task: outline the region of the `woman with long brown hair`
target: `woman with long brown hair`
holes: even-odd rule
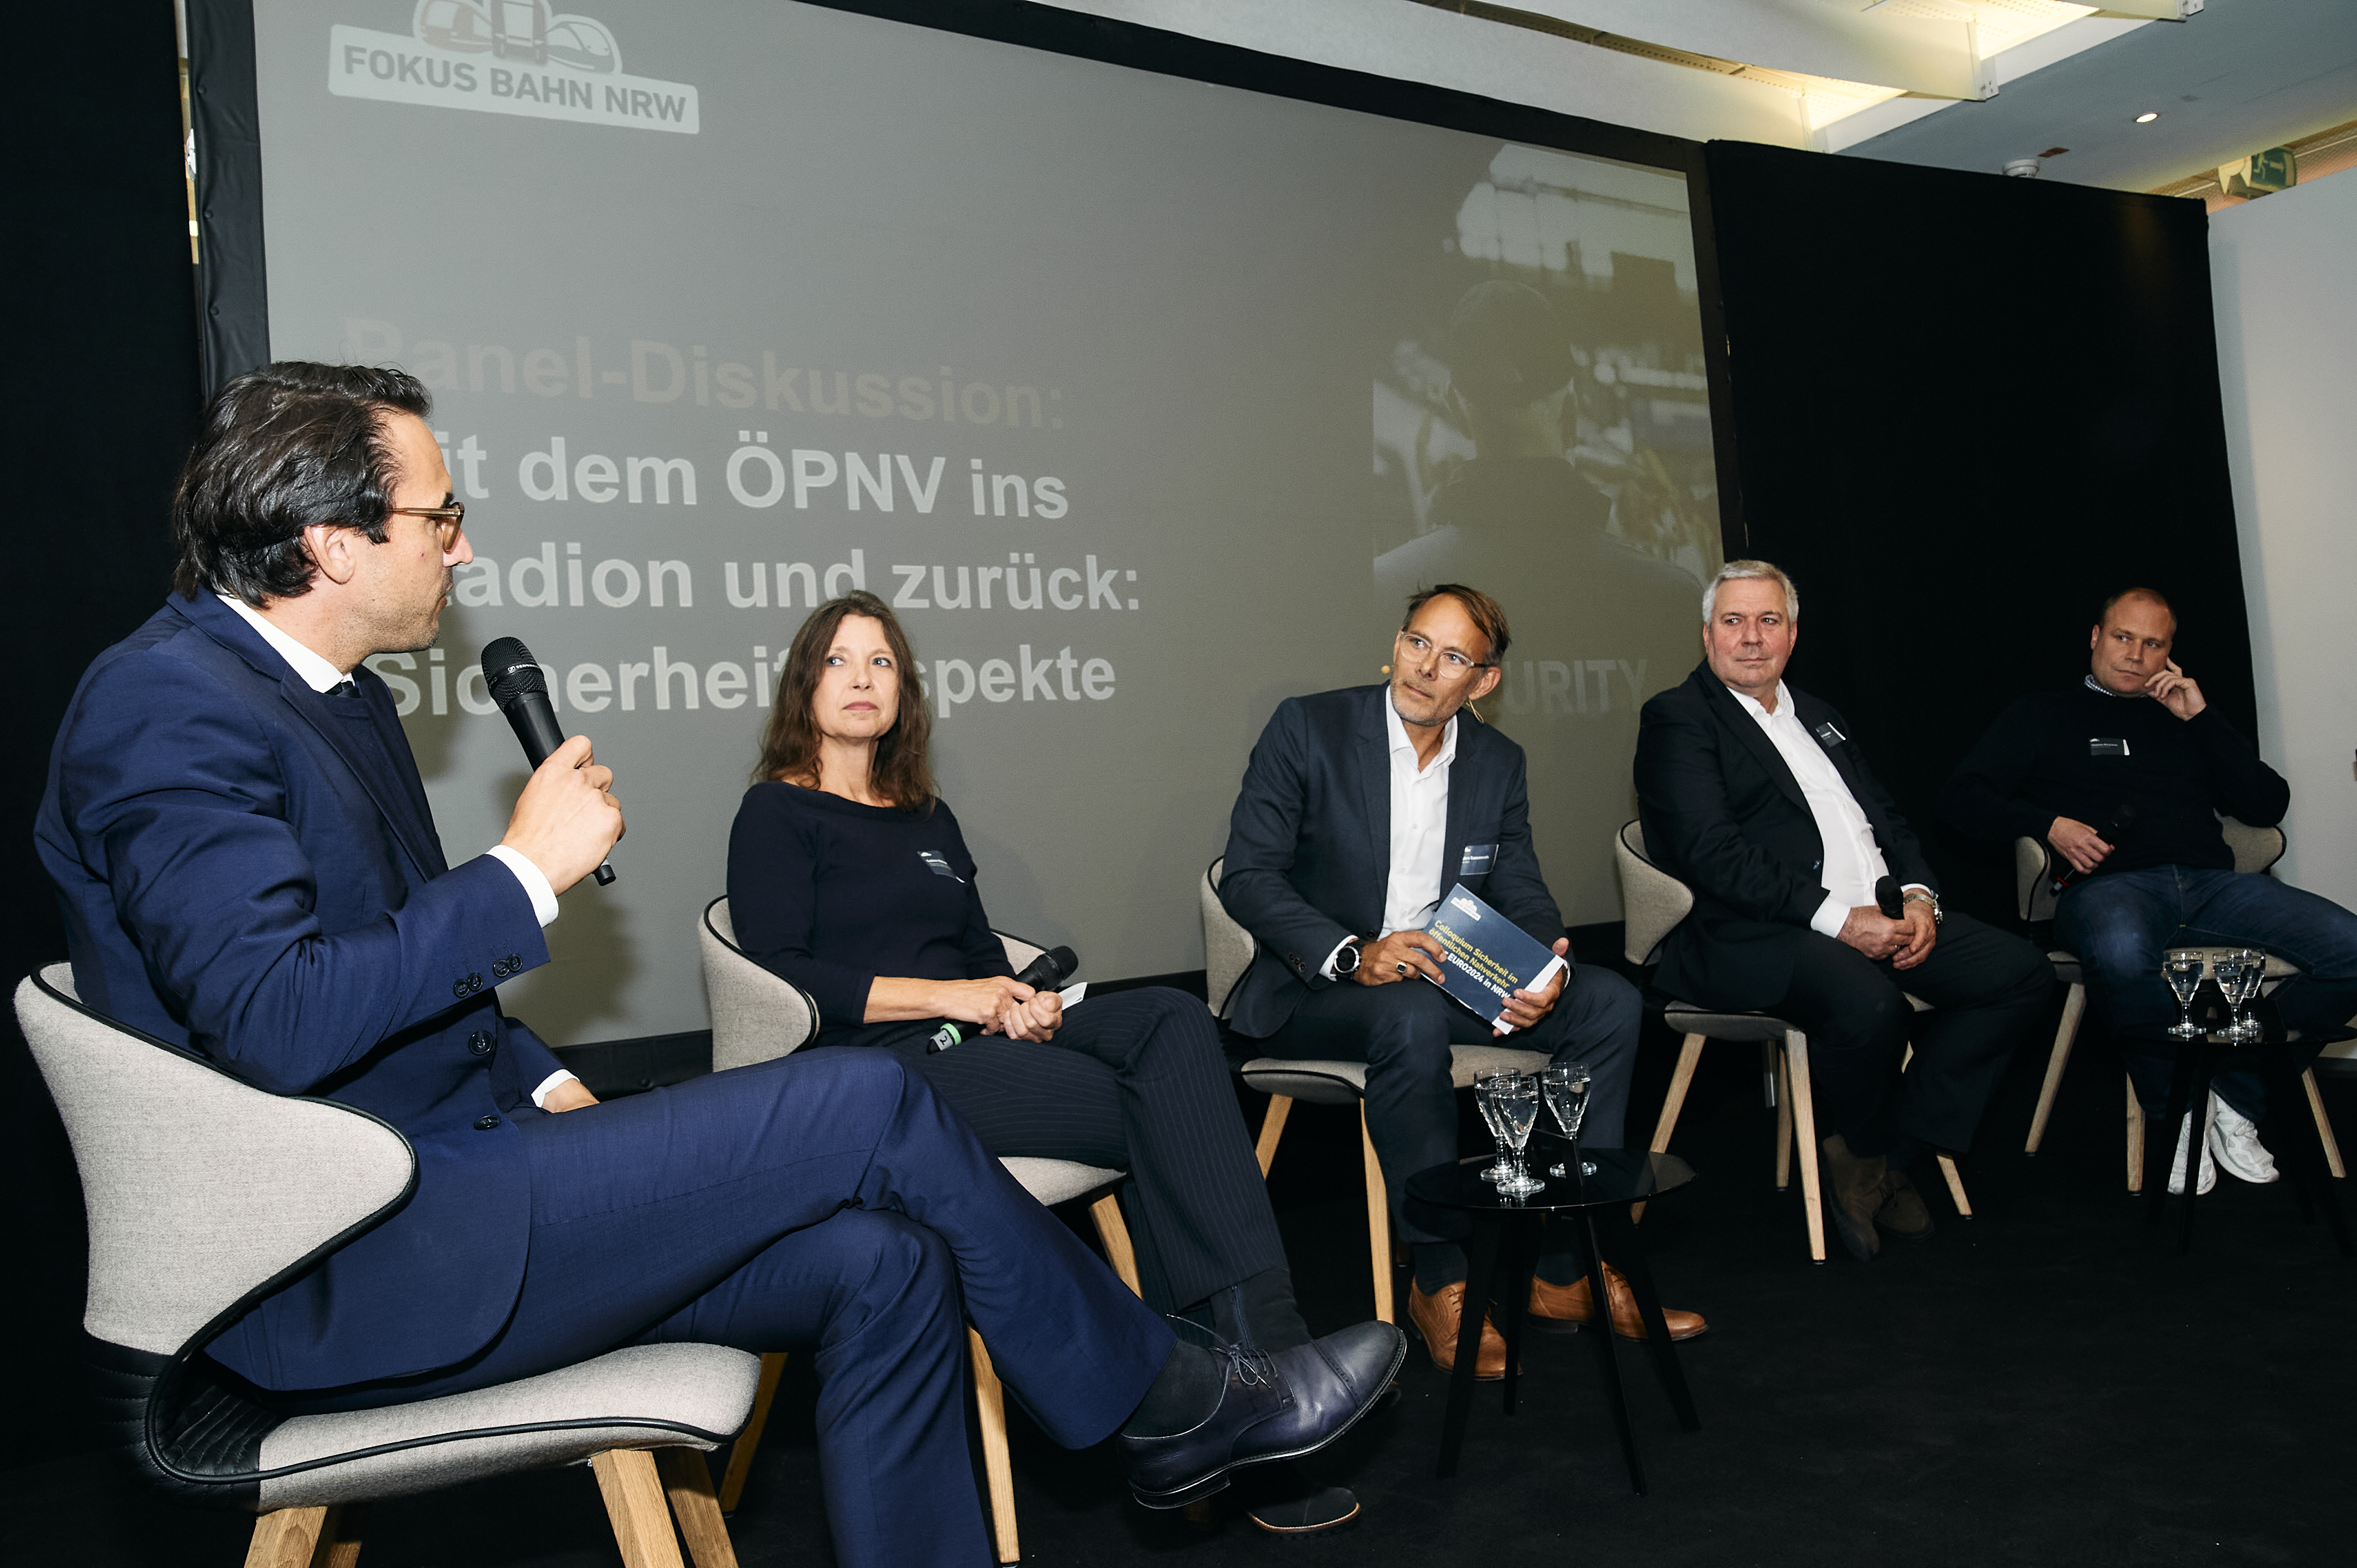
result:
[[[732,921],[745,951],[816,1001],[821,1024],[813,1046],[887,1048],[901,1058],[971,1123],[993,1155],[1067,1158],[1132,1173],[1124,1194],[1146,1299],[1160,1312],[1189,1316],[1223,1339],[1275,1352],[1309,1342],[1254,1152],[1238,1112],[1211,1015],[1199,1000],[1162,987],[1099,993],[1066,1013],[1059,996],[1016,982],[978,895],[975,866],[950,806],[935,793],[929,760],[930,716],[914,683],[918,668],[906,632],[881,599],[859,591],[823,604],[803,622],[783,660],[758,767],[733,828],[727,873]],[[1263,1528],[1293,1531],[1338,1525],[1358,1511],[1349,1492],[1286,1477],[1261,1486],[1250,1509]],[[952,1048],[928,1053],[926,1043],[947,1027],[962,1037]]]

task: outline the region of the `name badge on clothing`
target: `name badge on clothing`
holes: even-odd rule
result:
[[[1463,851],[1458,875],[1461,877],[1487,875],[1492,868],[1498,847],[1495,843],[1467,845]]]
[[[1817,725],[1813,733],[1822,745],[1831,746],[1845,743],[1847,738],[1832,722],[1826,721]]]
[[[920,858],[933,875],[962,882],[944,857],[935,851],[920,850]]]
[[[2101,757],[2126,757],[2130,756],[2129,743],[2124,738],[2090,737],[2088,744],[2090,756]]]

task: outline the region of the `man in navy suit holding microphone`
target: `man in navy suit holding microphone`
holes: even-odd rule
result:
[[[987,1563],[990,1552],[968,1462],[962,1401],[964,1321],[979,1327],[1007,1385],[1055,1441],[1082,1447],[1117,1434],[1135,1495],[1167,1509],[1220,1489],[1231,1466],[1312,1451],[1347,1429],[1384,1389],[1405,1349],[1397,1329],[1372,1324],[1270,1357],[1186,1346],[1024,1191],[920,1082],[880,1051],[798,1056],[600,1105],[496,999],[498,983],[544,962],[558,896],[597,868],[624,829],[608,771],[576,736],[533,772],[500,846],[449,866],[388,690],[362,660],[431,644],[455,566],[472,558],[420,384],[400,371],[280,363],[238,377],[213,398],[173,506],[182,559],[167,605],[87,671],[56,743],[36,842],[62,902],[78,989],[88,1005],[276,1092],[328,1096],[397,1126],[417,1152],[417,1187],[404,1210],[256,1305],[206,1348],[212,1359],[297,1412],[404,1402],[532,1376],[628,1344],[676,1339],[814,1352],[822,1465],[837,1557],[847,1563]]]
[[[1452,1367],[1466,1293],[1467,1258],[1459,1241],[1416,1225],[1402,1203],[1408,1176],[1458,1157],[1450,1046],[1491,1042],[1494,1030],[1438,989],[1443,946],[1424,929],[1449,887],[1459,882],[1559,956],[1569,952],[1563,921],[1532,849],[1523,752],[1467,707],[1496,687],[1510,633],[1502,608],[1485,592],[1446,583],[1411,596],[1387,683],[1291,698],[1279,704],[1254,749],[1232,815],[1219,893],[1224,908],[1255,938],[1257,951],[1230,1005],[1232,1026],[1273,1057],[1366,1060],[1366,1120],[1402,1230],[1415,1248],[1410,1315],[1441,1368]],[[1542,991],[1515,993],[1504,1008],[1512,1044],[1590,1066],[1594,1075],[1583,1135],[1595,1147],[1620,1146],[1641,1012],[1635,988],[1609,971],[1572,965]],[[1594,1320],[1591,1289],[1566,1251],[1543,1256],[1529,1307],[1536,1324],[1562,1327]],[[1608,1270],[1614,1327],[1631,1337],[1644,1334],[1632,1294]],[[1504,1340],[1485,1322],[1477,1376],[1503,1376]],[[1669,1313],[1673,1338],[1703,1331],[1696,1314]]]

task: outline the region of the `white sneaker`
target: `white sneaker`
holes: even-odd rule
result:
[[[2168,1189],[2172,1196],[2184,1193],[2188,1150],[2193,1117],[2189,1113],[2181,1126]],[[2204,1138],[2200,1165],[2198,1194],[2205,1196],[2214,1188],[2217,1178],[2217,1170],[2212,1156],[2210,1139]]]
[[[2255,1125],[2221,1099],[2206,1139],[2205,1157],[2214,1154],[2217,1164],[2242,1181],[2263,1185],[2278,1180],[2280,1176],[2271,1155],[2258,1140]]]

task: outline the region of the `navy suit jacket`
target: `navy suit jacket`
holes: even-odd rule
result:
[[[1287,699],[1275,712],[1252,753],[1232,820],[1219,895],[1226,910],[1257,939],[1258,951],[1230,1001],[1228,1016],[1235,1032],[1254,1039],[1275,1035],[1308,994],[1335,983],[1318,972],[1344,935],[1373,936],[1382,925],[1390,865],[1390,751],[1383,709],[1389,686],[1372,685]],[[1566,934],[1560,913],[1543,880],[1529,831],[1525,760],[1520,746],[1468,714],[1460,714],[1449,779],[1439,890],[1459,882],[1550,947]],[[1496,844],[1489,872],[1460,875],[1466,846]]]
[[[416,769],[382,680],[361,667],[358,697],[317,694],[247,623],[209,593],[167,604],[86,671],[59,734],[36,829],[37,848],[61,899],[77,986],[85,1003],[116,1020],[196,1052],[270,1092],[323,1096],[367,1110],[399,1128],[417,1152],[417,1187],[403,1211],[263,1302],[210,1347],[215,1358],[264,1388],[316,1388],[414,1373],[458,1362],[490,1340],[506,1318],[522,1277],[530,1214],[529,1174],[512,1113],[558,1065],[548,1047],[499,1009],[494,985],[548,959],[529,897],[509,868],[489,856],[447,868]]]
[[[1770,1008],[1787,993],[1794,954],[1812,933],[1809,920],[1824,900],[1823,842],[1801,786],[1770,737],[1704,662],[1685,682],[1650,699],[1642,710],[1634,774],[1649,857],[1688,885],[1695,896],[1694,911],[1668,936],[1657,976],[1661,987],[1701,1005],[1745,1010]],[[1870,769],[1839,712],[1786,683],[1796,714],[1827,753],[1870,824],[1890,871],[1901,884],[1938,886],[1913,832]],[[1821,727],[1829,724],[1842,738],[1833,741]]]

